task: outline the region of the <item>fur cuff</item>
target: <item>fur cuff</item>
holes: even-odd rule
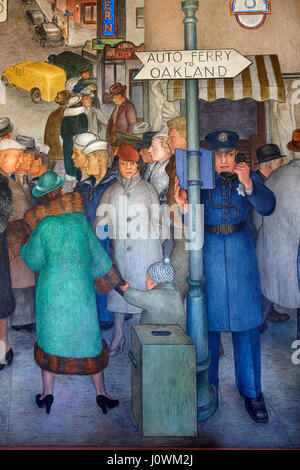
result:
[[[104,294],[115,288],[122,281],[122,277],[120,273],[115,265],[112,265],[111,269],[103,276],[99,278],[94,281],[95,290],[100,294]]]

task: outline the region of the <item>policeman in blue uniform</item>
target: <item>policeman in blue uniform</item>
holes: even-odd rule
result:
[[[268,416],[261,390],[261,367],[259,327],[262,321],[261,304],[261,293],[254,244],[244,224],[251,204],[260,215],[267,216],[274,212],[276,202],[274,194],[263,183],[260,177],[243,161],[239,161],[237,147],[239,137],[237,133],[230,131],[217,131],[207,135],[205,139],[211,150],[215,151],[216,189],[201,191],[201,201],[204,206],[204,266],[206,301],[208,318],[208,343],[211,356],[211,363],[209,373],[210,381],[217,389],[219,384],[218,377],[220,337],[222,331],[232,331],[235,366],[236,384],[240,392],[245,398],[245,407],[252,419],[257,422],[268,422]],[[174,193],[175,199],[183,211],[187,200],[187,192],[179,188],[179,182],[176,177]]]

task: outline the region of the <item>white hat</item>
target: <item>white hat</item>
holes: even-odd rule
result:
[[[107,142],[99,140],[95,140],[91,142],[90,142],[84,150],[82,150],[82,154],[83,153],[86,155],[95,151],[102,150],[107,150],[108,145]]]
[[[80,91],[80,95],[83,96],[94,97],[94,96],[90,88],[86,87]]]
[[[165,126],[161,128],[160,131],[157,132],[153,137],[153,138],[162,137],[168,137],[168,128]]]
[[[42,143],[38,143],[37,141],[37,143],[39,147],[39,151],[44,154],[47,155],[48,155],[50,148],[48,145]]]
[[[73,96],[68,100],[67,107],[68,108],[69,108],[79,103],[80,103],[81,99],[81,97],[79,96]]]
[[[91,132],[85,132],[87,133],[82,133],[74,136],[73,139],[73,147],[78,150],[83,151],[91,142],[96,140],[98,139],[97,135]]]
[[[144,121],[142,122],[136,122],[133,127],[132,132],[132,134],[143,134],[146,132],[150,131],[151,127],[151,126],[148,122]]]
[[[0,151],[11,150],[11,149],[18,150],[25,150],[25,148],[27,147],[23,146],[16,141],[11,139],[4,139],[0,140]]]

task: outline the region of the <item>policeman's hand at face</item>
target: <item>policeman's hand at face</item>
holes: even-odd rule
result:
[[[240,182],[244,185],[246,190],[250,190],[252,187],[252,181],[250,177],[250,169],[248,165],[244,162],[236,161],[236,156],[239,152],[236,150],[232,150],[227,152],[215,152],[215,169],[217,173],[229,173],[236,174]]]
[[[246,190],[250,190],[252,187],[252,180],[250,177],[250,169],[248,165],[244,162],[239,162],[241,163],[236,164],[233,170],[233,172],[237,175],[239,180],[244,186]]]

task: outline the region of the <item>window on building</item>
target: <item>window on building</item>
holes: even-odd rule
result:
[[[87,3],[85,4],[84,5],[84,24],[96,24],[97,22],[97,7],[95,3]]]
[[[136,27],[139,28],[144,28],[144,8],[136,8]]]
[[[143,121],[144,110],[143,101],[143,81],[135,81],[134,78],[140,70],[141,69],[130,69],[129,72],[129,97],[135,107],[138,121]]]

